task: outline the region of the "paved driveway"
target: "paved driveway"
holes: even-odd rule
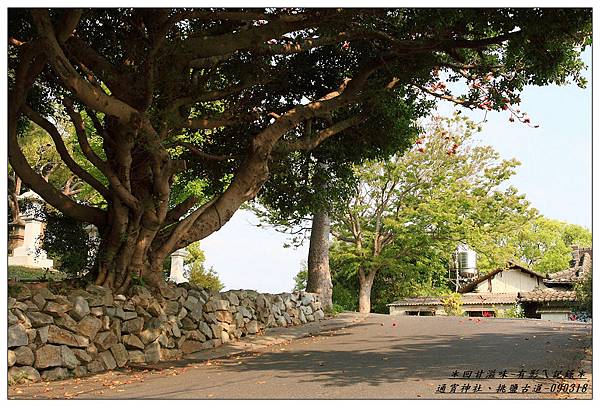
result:
[[[92,378],[9,388],[9,398],[50,398],[54,397],[101,398],[194,399],[283,398],[371,398],[587,398],[591,396],[591,374],[589,365],[583,364],[583,377],[579,377],[584,350],[591,343],[591,325],[575,323],[554,323],[536,320],[513,320],[486,318],[431,317],[399,317],[373,314],[357,325],[270,347],[258,352],[214,361],[190,363],[165,369],[146,371],[112,372]],[[580,394],[565,394],[578,389]],[[485,378],[492,375],[490,370],[495,370],[494,378]]]

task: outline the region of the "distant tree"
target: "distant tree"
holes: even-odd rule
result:
[[[571,245],[577,245],[581,247],[591,247],[592,241],[591,231],[581,226],[546,218],[541,216],[519,229],[512,236],[510,244],[516,247],[515,257],[519,259],[534,270],[541,272],[554,272],[567,269],[572,257]]]
[[[302,291],[306,290],[307,281],[308,275],[308,270],[307,265],[304,261],[301,269],[294,277],[294,286],[293,290],[296,291]]]
[[[593,287],[593,279],[592,274],[591,270],[585,277],[583,281],[579,282],[575,285],[575,289],[577,294],[578,309],[585,312],[591,316],[592,316],[593,302],[593,297],[592,293]]]
[[[188,256],[184,262],[187,266],[189,270],[185,274],[189,281],[190,282],[200,287],[215,291],[219,291],[224,288],[224,284],[220,280],[218,275],[212,267],[207,270],[204,264],[206,254],[201,250],[199,242],[195,242],[187,247],[188,252]]]
[[[514,160],[500,160],[498,153],[488,146],[478,146],[471,141],[478,128],[474,123],[459,116],[451,118],[436,117],[414,148],[404,154],[382,162],[371,162],[356,169],[359,182],[352,197],[341,210],[334,213],[332,231],[337,240],[331,253],[343,270],[359,280],[359,312],[371,312],[371,294],[375,281],[386,275],[392,282],[398,277],[407,288],[444,289],[450,257],[459,243],[467,244],[480,254],[479,268],[482,272],[501,265],[512,257],[513,249],[502,240],[513,231],[522,227],[537,213],[513,187],[500,188],[514,173],[514,168],[519,164]]]

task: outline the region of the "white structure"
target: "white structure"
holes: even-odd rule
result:
[[[39,215],[43,209],[43,199],[33,191],[28,191],[19,196],[19,200],[26,200],[31,202],[32,206],[26,210],[22,218],[25,222],[25,227],[23,244],[13,250],[13,255],[8,257],[8,266],[22,266],[42,268],[53,268],[53,260],[47,258],[46,252],[41,249],[41,242],[45,226],[44,222],[40,219]]]
[[[188,254],[187,249],[183,248],[176,251],[171,254],[171,260],[170,275],[169,280],[177,284],[189,281],[184,277],[184,261]]]

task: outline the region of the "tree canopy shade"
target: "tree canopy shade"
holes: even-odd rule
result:
[[[591,40],[591,10],[580,9],[283,9],[13,9],[9,10],[8,51],[9,79],[9,163],[22,181],[65,215],[98,226],[103,238],[96,263],[96,283],[125,291],[134,276],[158,285],[165,256],[222,228],[241,204],[255,197],[277,163],[298,151],[316,150],[330,139],[342,145],[358,139],[369,149],[371,137],[345,137],[377,126],[384,108],[398,104],[417,108],[427,96],[471,107],[499,110],[518,102],[519,91],[527,84],[582,82],[580,52]],[[67,168],[104,198],[100,205],[83,204],[62,193],[33,169],[20,148],[19,135],[28,120],[47,131]],[[98,177],[72,159],[54,125],[62,115],[72,121],[83,156],[103,175]],[[439,75],[446,70],[452,80],[465,80],[470,86],[464,95],[452,95],[439,82]],[[90,143],[92,136],[101,138],[100,149]]]

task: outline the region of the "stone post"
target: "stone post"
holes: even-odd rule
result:
[[[188,254],[187,249],[183,248],[176,251],[171,254],[171,260],[170,275],[169,280],[174,282],[177,284],[188,281],[184,276],[184,261]]]
[[[25,226],[23,240],[23,244],[13,249],[13,255],[8,257],[8,265],[47,268],[53,268],[53,260],[47,258],[47,254],[41,247],[45,225],[40,215],[43,211],[43,199],[33,191],[27,191],[19,196],[19,200],[26,200],[31,202],[31,206],[25,212],[22,218],[25,222]]]

